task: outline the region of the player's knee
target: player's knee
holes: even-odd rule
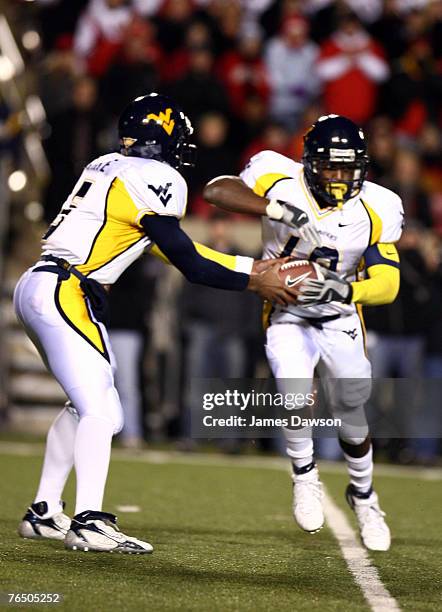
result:
[[[76,393],[78,400],[74,403],[81,419],[88,415],[111,423],[113,428],[114,435],[120,432],[123,426],[124,422],[123,412],[120,400],[116,389],[111,380],[107,386],[102,385],[94,389],[88,386],[86,399],[80,393]]]
[[[108,391],[106,395],[106,400],[102,406],[102,414],[103,418],[106,418],[112,422],[114,435],[118,434],[122,430],[124,423],[124,417],[122,408],[120,400],[116,389],[112,386]]]
[[[363,378],[359,379],[344,379],[336,380],[336,384],[333,404],[341,410],[350,410],[361,407],[367,402],[371,394],[372,384],[370,378]]]
[[[367,424],[361,424],[357,426],[344,422],[339,428],[338,432],[340,440],[345,443],[354,446],[362,445],[367,438],[369,434],[369,429]]]

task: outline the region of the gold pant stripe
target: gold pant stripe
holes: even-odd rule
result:
[[[109,361],[109,355],[99,325],[92,320],[90,316],[84,295],[80,287],[80,280],[72,275],[66,280],[58,281],[55,297],[57,308],[64,319],[68,324]]]

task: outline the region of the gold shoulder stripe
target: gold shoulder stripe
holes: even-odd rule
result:
[[[373,245],[379,242],[382,232],[382,221],[378,214],[365,202],[361,198],[361,201],[369,217],[371,225],[369,246]]]
[[[256,195],[263,197],[273,188],[278,181],[291,178],[290,176],[284,174],[276,173],[269,173],[263,175],[258,178],[253,189]]]

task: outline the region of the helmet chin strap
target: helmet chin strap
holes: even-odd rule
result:
[[[338,182],[331,182],[326,185],[326,189],[327,193],[333,197],[336,201],[336,206],[339,210],[342,209],[344,202],[344,197],[348,190],[348,186],[344,183]]]

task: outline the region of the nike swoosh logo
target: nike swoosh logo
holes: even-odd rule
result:
[[[352,224],[344,224],[338,223],[338,226],[341,227],[345,227],[350,225]]]
[[[290,278],[292,277],[288,276],[287,275],[285,283],[287,287],[291,288],[299,284],[309,276],[310,276],[311,272],[308,272],[304,274],[295,278]]]
[[[389,253],[391,252],[387,252],[386,255],[388,255],[393,256],[397,254],[395,252]]]

